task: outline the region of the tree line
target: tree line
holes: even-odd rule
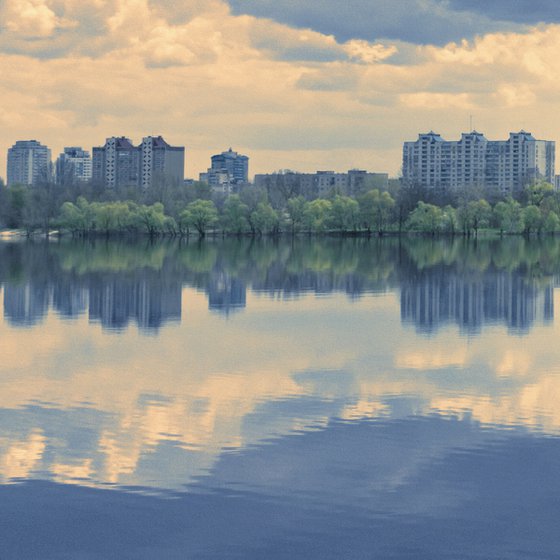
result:
[[[266,190],[248,186],[233,194],[216,193],[205,183],[196,182],[187,186],[169,185],[163,181],[146,191],[134,189],[105,189],[86,184],[63,187],[48,183],[35,186],[0,186],[0,222],[2,227],[22,229],[29,234],[38,231],[48,232],[56,229],[80,236],[95,234],[136,234],[185,236],[195,234],[202,237],[209,233],[264,235],[286,233],[324,234],[329,233],[383,235],[390,233],[414,232],[432,235],[443,234],[477,236],[481,230],[491,228],[502,234],[530,234],[553,233],[560,230],[560,195],[551,184],[541,181],[528,186],[514,198],[501,196],[476,189],[464,189],[453,192],[440,193],[394,184],[387,190],[372,188],[351,196],[333,190],[328,197],[309,199],[295,192],[283,198],[271,197]]]

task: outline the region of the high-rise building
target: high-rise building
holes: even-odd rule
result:
[[[492,187],[505,194],[517,192],[526,185],[538,179],[544,179],[550,182],[554,181],[555,142],[535,139],[529,132],[510,133],[509,140],[499,141],[488,141],[483,134],[474,131],[470,133],[463,133],[459,141],[446,141],[440,135],[433,132],[421,134],[415,142],[405,142],[403,148],[403,178],[404,184],[443,189],[478,186]]]
[[[124,137],[112,137],[107,139],[103,147],[93,147],[93,168],[92,172],[94,183],[103,184],[108,188],[112,188],[135,185],[138,185],[139,173],[139,151],[133,145],[129,139]]]
[[[248,166],[249,158],[236,152],[229,148],[229,150],[211,157],[211,166],[206,173],[200,173],[200,181],[206,181],[211,186],[225,192],[231,192],[241,185],[248,183]]]
[[[93,147],[93,181],[99,184],[103,184],[108,188],[128,186],[136,186],[144,188],[150,188],[157,178],[177,184],[182,184],[184,176],[184,147],[172,147],[161,136],[155,137],[148,136],[144,138],[141,144],[136,147],[127,137],[112,137],[107,139],[104,147]]]
[[[79,147],[65,147],[64,152],[60,154],[56,162],[56,175],[57,183],[62,185],[71,184],[78,182],[85,182],[92,179],[92,161],[89,152]]]
[[[142,188],[146,189],[151,187],[158,180],[169,182],[178,185],[182,184],[184,176],[185,151],[184,147],[174,147],[170,145],[160,136],[155,137],[149,136],[143,139],[139,148],[141,152],[141,173],[140,178]]]
[[[28,140],[24,141],[18,141],[8,150],[7,165],[7,182],[8,186],[16,184],[31,185],[35,185],[42,181],[50,181],[52,174],[51,152],[49,148],[41,144],[35,140]]]

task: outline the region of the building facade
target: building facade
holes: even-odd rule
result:
[[[184,171],[185,151],[184,147],[174,147],[170,145],[160,136],[155,137],[149,136],[144,138],[139,146],[135,146],[127,137],[112,137],[107,139],[103,147],[93,147],[93,179],[95,183],[104,185],[108,188],[127,187],[139,187],[147,189],[153,186],[156,181],[172,182],[174,184],[181,185],[184,178]]]
[[[89,152],[79,147],[65,147],[64,152],[59,155],[56,162],[56,179],[58,184],[62,185],[73,184],[77,182],[86,182],[92,179],[92,160]]]
[[[161,181],[169,182],[175,185],[182,185],[184,178],[185,152],[185,147],[176,147],[172,146],[165,141],[162,136],[148,136],[143,139],[139,147],[141,159],[140,158],[141,168],[140,179],[142,188],[147,189],[153,186],[155,182]]]
[[[481,133],[475,131],[468,133],[463,133],[459,141],[446,141],[440,135],[433,132],[421,134],[415,142],[405,142],[403,148],[403,180],[406,185],[413,185],[431,189],[452,189],[478,186],[495,189],[504,194],[519,192],[524,186],[540,179],[554,183],[555,149],[555,142],[535,139],[530,133],[523,131],[510,134],[508,139],[503,141],[490,141]]]
[[[314,173],[299,173],[290,171],[270,174],[256,174],[254,182],[255,186],[266,190],[273,201],[279,196],[287,199],[296,196],[302,196],[308,200],[338,194],[356,196],[375,188],[386,190],[388,186],[388,173],[372,173],[362,170],[353,169],[345,173],[339,173],[332,171],[318,171]]]
[[[220,192],[229,193],[233,192],[243,185],[248,184],[248,171],[249,157],[238,153],[231,149],[211,157],[211,167],[204,173],[200,173],[200,181],[206,182],[215,190]]]
[[[28,140],[24,141],[17,141],[12,147],[8,149],[7,162],[7,185],[10,186],[15,184],[32,185],[36,185],[41,182],[46,182],[51,180],[52,176],[51,152],[49,148],[41,144],[35,140]]]

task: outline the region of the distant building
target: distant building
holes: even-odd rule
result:
[[[170,145],[160,136],[155,137],[149,136],[143,139],[139,148],[141,152],[141,173],[140,178],[142,188],[147,189],[151,187],[155,181],[166,181],[178,186],[184,181],[185,147],[174,147]]]
[[[351,170],[346,173],[337,173],[333,171],[318,171],[314,173],[299,173],[291,171],[269,174],[256,174],[254,181],[255,186],[266,190],[273,201],[279,196],[286,199],[296,196],[302,196],[309,200],[319,197],[325,197],[334,193],[338,194],[355,196],[375,188],[386,190],[388,186],[388,173],[372,173],[362,170]]]
[[[158,180],[167,181],[176,184],[182,184],[184,177],[184,164],[185,152],[184,147],[174,147],[170,145],[160,136],[156,137],[149,136],[142,139],[142,144],[136,147],[127,137],[112,137],[107,139],[104,147],[93,147],[93,181],[99,184],[103,184],[108,188],[131,186],[148,189]]]
[[[232,192],[242,185],[248,184],[248,166],[249,158],[234,151],[230,148],[229,150],[211,157],[211,167],[204,173],[200,173],[200,180],[206,182],[215,190],[226,193]]]
[[[98,184],[102,184],[106,187],[112,189],[125,186],[137,186],[139,181],[139,151],[133,145],[129,139],[124,137],[112,137],[107,139],[103,147],[93,147],[93,181]]]
[[[56,177],[57,183],[62,185],[67,184],[72,184],[78,182],[86,182],[92,179],[92,160],[89,152],[79,147],[65,147],[64,152],[59,155],[56,162]]]
[[[31,185],[35,185],[42,181],[49,181],[52,176],[51,152],[49,148],[41,144],[35,140],[29,140],[25,141],[18,141],[8,150],[7,165],[7,185],[10,186],[16,184]]]
[[[495,189],[504,194],[517,192],[525,186],[538,179],[554,182],[555,142],[535,139],[529,132],[510,133],[509,140],[499,141],[488,141],[483,134],[475,131],[469,133],[462,133],[460,141],[446,141],[440,135],[433,132],[419,135],[415,142],[405,142],[403,148],[403,180],[406,185],[414,185],[432,189],[448,189],[481,186]]]

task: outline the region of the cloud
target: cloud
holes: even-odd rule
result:
[[[86,3],[73,0],[32,0],[44,12],[44,27],[33,31],[51,35],[24,37],[4,26],[0,34],[0,92],[3,102],[0,112],[0,164],[4,170],[6,149],[18,138],[38,138],[58,153],[67,144],[100,145],[107,136],[124,134],[137,139],[149,133],[162,133],[170,142],[187,146],[187,175],[194,176],[207,167],[209,155],[229,144],[251,156],[252,172],[268,172],[280,168],[304,169],[357,167],[396,174],[399,168],[403,140],[416,138],[418,131],[433,129],[448,137],[457,137],[472,113],[480,130],[493,138],[506,137],[509,131],[526,127],[542,138],[554,139],[560,123],[555,107],[560,71],[560,25],[544,25],[519,32],[495,32],[438,46],[395,41],[358,38],[335,33],[336,28],[317,29],[324,18],[342,21],[340,3],[330,10],[328,1],[314,28],[291,25],[252,15],[240,15],[220,0],[175,3],[151,0],[98,0]],[[427,14],[437,7],[436,22],[457,6],[429,1],[422,3]],[[355,1],[346,11],[351,20],[359,12],[366,23],[369,3]],[[289,8],[313,15],[314,3],[292,3]],[[387,9],[373,2],[382,20]],[[404,4],[396,2],[395,17],[400,17]],[[421,9],[413,1],[410,18]],[[4,3],[3,10],[15,5]]]
[[[342,3],[338,0],[324,0],[320,2],[301,2],[293,0],[229,0],[234,14],[249,14],[262,18],[269,18],[282,23],[299,28],[309,28],[334,37],[343,42],[358,38],[373,41],[382,38],[416,43],[441,45],[451,41],[492,31],[518,29],[520,25],[509,23],[507,16],[503,20],[493,19],[485,14],[483,10],[473,11],[464,8],[463,3],[456,10],[446,2],[439,0],[394,0],[390,2],[383,0],[352,0]]]
[[[5,6],[0,13],[4,22],[4,26],[8,31],[27,38],[42,38],[49,37],[58,29],[70,28],[78,25],[74,21],[58,16],[48,5],[46,0],[6,0]]]

